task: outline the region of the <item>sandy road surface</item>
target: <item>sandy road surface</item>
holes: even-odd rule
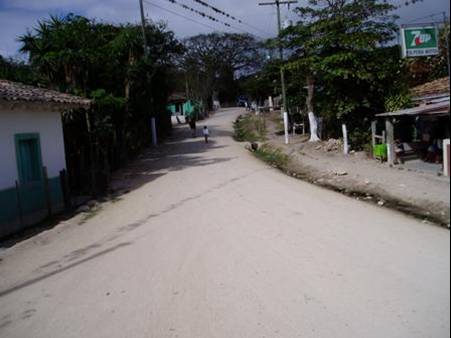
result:
[[[450,328],[450,236],[448,230],[424,224],[402,215],[348,198],[287,177],[256,160],[231,139],[231,123],[238,110],[227,110],[208,120],[214,142],[207,146],[198,139],[174,140],[143,159],[123,175],[125,179],[138,182],[136,188],[116,202],[106,205],[101,213],[80,226],[76,218],[51,230],[4,251],[0,255],[0,337],[329,337],[448,337]]]

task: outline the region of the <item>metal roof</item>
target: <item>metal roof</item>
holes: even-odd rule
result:
[[[450,102],[449,98],[445,101],[432,104],[419,106],[412,108],[391,112],[379,114],[376,115],[376,117],[390,117],[405,116],[436,115],[445,115],[449,114],[450,106]]]
[[[40,103],[44,103],[61,105],[62,108],[86,108],[90,106],[91,100],[84,98],[47,89],[30,86],[15,82],[0,79],[0,104],[5,101],[7,102]]]

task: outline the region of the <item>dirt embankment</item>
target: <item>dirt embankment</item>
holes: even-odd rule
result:
[[[329,140],[325,142],[309,143],[307,136],[298,135],[291,136],[289,145],[284,145],[284,137],[280,135],[280,125],[277,114],[265,118],[265,140],[259,143],[259,148],[256,155],[291,176],[377,205],[398,210],[421,219],[425,222],[429,222],[448,227],[450,222],[450,182],[449,178],[442,177],[433,172],[424,172],[403,167],[392,167],[369,158],[365,153],[352,153],[346,156],[342,153],[342,145],[340,140]]]

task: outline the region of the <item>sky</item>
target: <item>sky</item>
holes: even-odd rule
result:
[[[0,0],[0,55],[19,58],[26,57],[18,52],[19,44],[16,40],[18,36],[33,28],[38,20],[48,18],[49,14],[62,15],[73,13],[109,23],[138,23],[140,18],[139,5],[139,0]],[[206,2],[232,15],[246,23],[242,24],[215,13],[191,0],[175,0],[178,2],[212,15],[223,21],[229,22],[233,27],[229,28],[220,23],[210,21],[165,0],[144,0],[145,13],[146,17],[154,21],[167,23],[169,29],[173,30],[179,38],[182,38],[201,33],[217,31],[248,32],[262,38],[275,37],[277,28],[276,9],[272,6],[258,6],[259,0],[203,0]],[[450,5],[449,0],[423,0],[413,5],[403,6],[397,13],[400,17],[398,23],[402,24],[418,19],[418,22],[428,22],[441,20],[441,12],[445,11],[449,17]],[[285,7],[282,14],[283,19],[296,19]],[[406,0],[390,0],[397,4]],[[305,5],[307,0],[301,0],[300,4]],[[186,18],[197,21],[191,21]]]

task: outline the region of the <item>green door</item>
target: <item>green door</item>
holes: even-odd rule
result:
[[[18,134],[15,136],[16,146],[16,153],[18,169],[19,182],[23,184],[32,182],[41,181],[42,175],[42,165],[40,143],[39,134]]]

